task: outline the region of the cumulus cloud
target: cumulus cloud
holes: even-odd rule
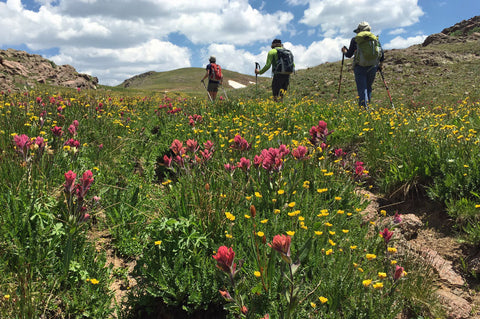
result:
[[[68,47],[62,48],[61,52],[57,55],[50,57],[55,63],[60,65],[67,64],[76,64],[77,68],[82,70],[82,72],[94,75],[110,85],[116,85],[126,79],[147,71],[170,70],[191,66],[190,62],[191,54],[190,49],[180,47],[168,42],[154,39],[135,47],[130,47],[122,49],[102,49],[90,47],[86,48]]]
[[[425,35],[419,35],[417,36],[405,38],[398,36],[396,37],[386,44],[382,45],[384,49],[394,49],[392,48],[399,49],[406,48],[412,45],[423,43],[427,36]]]
[[[319,27],[325,36],[330,37],[338,34],[342,35],[351,34],[360,21],[368,21],[373,28],[375,32],[379,32],[383,29],[395,27],[402,27],[409,26],[419,21],[419,19],[424,13],[418,4],[418,0],[405,0],[401,1],[381,0],[366,0],[362,1],[354,0],[310,0],[308,8],[304,11],[304,15],[300,22],[312,27]],[[298,2],[300,1],[289,0],[292,2]]]

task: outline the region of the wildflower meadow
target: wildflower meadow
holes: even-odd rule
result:
[[[0,205],[0,318],[154,318],[159,309],[176,309],[179,318],[194,318],[197,313],[209,313],[212,318],[396,318],[403,311],[418,316],[443,317],[433,297],[433,272],[398,245],[395,235],[403,212],[391,210],[378,212],[374,220],[367,220],[362,213],[370,201],[360,190],[393,194],[422,189],[428,198],[444,203],[460,234],[470,243],[480,243],[480,230],[478,226],[480,171],[478,167],[480,114],[479,102],[466,99],[447,105],[410,106],[398,102],[395,109],[386,104],[373,105],[371,112],[359,109],[354,100],[328,101],[289,94],[282,103],[233,95],[214,104],[205,99],[161,94],[145,96],[98,91],[46,89],[0,94]],[[135,264],[133,270],[115,268],[97,241],[99,233],[106,234],[116,255]],[[112,283],[124,280],[126,293],[123,299],[116,298]],[[396,215],[385,228],[378,222]],[[135,285],[129,285],[126,276],[135,279]]]

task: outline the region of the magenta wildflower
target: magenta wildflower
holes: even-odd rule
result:
[[[232,248],[228,248],[225,246],[220,246],[217,251],[217,254],[212,256],[217,262],[217,267],[223,271],[230,274],[232,277],[235,273],[236,269],[236,263],[233,263],[234,257],[235,257],[235,253]]]
[[[236,135],[234,138],[234,143],[231,147],[234,149],[238,150],[243,151],[249,150],[251,148],[251,144],[246,141],[246,139],[245,139],[239,135]]]
[[[64,143],[64,145],[76,148],[78,149],[80,147],[80,143],[79,141],[72,138],[70,139]]]
[[[383,237],[385,244],[388,244],[392,237],[393,236],[393,232],[388,230],[388,228],[386,228],[381,232],[379,233],[381,237]]]
[[[310,137],[310,142],[314,145],[318,145],[323,142],[324,143],[326,143],[326,139],[328,135],[329,135],[334,132],[327,129],[327,123],[321,120],[320,120],[317,126],[312,126],[312,127],[309,131],[311,138]]]
[[[168,155],[164,155],[163,158],[163,162],[166,167],[171,167],[172,162],[172,158],[167,156]]]
[[[291,263],[290,252],[291,238],[292,237],[281,234],[283,235],[275,235],[271,244],[269,242],[268,245],[275,250],[280,253],[283,260],[290,264]]]
[[[209,149],[205,149],[205,150],[200,151],[200,155],[201,154],[204,161],[207,161],[211,159],[213,155],[213,154]]]
[[[308,152],[308,149],[304,146],[300,145],[295,149],[293,149],[292,154],[296,159],[301,160],[306,159],[306,156]]]
[[[93,177],[93,173],[89,170],[87,170],[87,171],[83,173],[82,178],[80,178],[80,183],[77,188],[77,196],[80,198],[84,198],[86,193],[90,188],[90,187],[94,180]]]
[[[236,168],[236,166],[228,163],[223,165],[225,166],[224,167],[227,172],[234,172]]]
[[[177,139],[175,139],[172,143],[170,147],[170,149],[175,153],[173,154],[182,156],[181,155],[185,154],[186,150],[184,146],[183,148],[183,143]]]
[[[66,193],[72,194],[74,191],[76,187],[75,183],[77,174],[70,170],[64,174],[65,178],[65,182],[64,187]]]
[[[250,170],[251,165],[251,161],[248,159],[244,157],[242,157],[237,165],[237,167],[243,170],[243,171],[247,171]]]
[[[400,215],[397,211],[394,216],[393,221],[396,224],[398,224],[402,222],[401,213]]]
[[[394,275],[394,281],[398,280],[399,279],[403,276],[404,276],[405,272],[403,267],[401,267],[398,265],[396,265],[396,269]]]
[[[186,150],[191,153],[195,153],[199,148],[198,142],[194,140],[190,139],[189,138],[186,142],[187,145]]]
[[[62,128],[58,126],[55,126],[55,127],[51,129],[52,133],[57,137],[61,137],[63,134]]]

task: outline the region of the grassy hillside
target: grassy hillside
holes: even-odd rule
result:
[[[126,80],[116,88],[124,88],[142,90],[148,91],[171,92],[173,91],[190,95],[196,95],[203,94],[205,89],[200,81],[205,74],[205,69],[201,68],[183,68],[164,72],[157,72],[151,71],[131,78]],[[229,86],[229,81],[234,81],[245,86],[255,84],[255,77],[253,76],[227,70],[223,69],[222,72],[225,78],[224,87],[226,89],[234,89],[230,84]]]

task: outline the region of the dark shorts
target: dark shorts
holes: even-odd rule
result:
[[[218,92],[219,82],[213,81],[209,81],[208,84],[207,90],[210,92]]]
[[[288,74],[274,74],[272,82],[272,92],[274,97],[277,97],[284,94],[281,94],[281,90],[287,91],[289,85],[289,81],[290,75]]]

